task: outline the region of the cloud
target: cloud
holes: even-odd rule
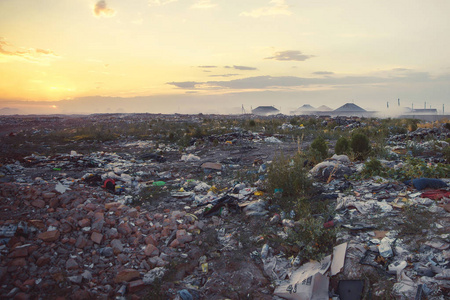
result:
[[[257,68],[245,66],[241,66],[233,65],[232,67],[230,66],[225,66],[225,68],[232,68],[238,70],[257,70]]]
[[[191,8],[196,9],[209,9],[217,6],[219,4],[215,3],[212,3],[211,0],[197,0],[197,2],[192,5]]]
[[[167,82],[166,84],[174,85],[175,86],[179,88],[186,89],[195,89],[195,86],[198,84],[202,84],[199,82],[190,81],[186,81],[184,82]]]
[[[239,79],[232,80],[228,81],[209,81],[205,84],[212,86],[235,89],[261,89],[271,87],[278,87],[299,86],[303,85],[303,78],[291,76],[282,76],[278,77],[268,76],[258,76],[254,77],[250,77]]]
[[[285,0],[271,0],[267,6],[261,7],[256,9],[249,12],[243,12],[239,15],[244,16],[246,16],[256,18],[264,16],[283,15],[290,15],[293,13],[289,10],[289,6],[285,3]]]
[[[333,75],[334,73],[335,72],[321,71],[316,71],[318,72],[314,72],[313,74],[318,75]]]
[[[409,71],[412,69],[402,68],[396,68],[392,69],[392,71],[401,72],[405,71]]]
[[[217,66],[205,65],[201,66],[198,66],[198,68],[217,68]]]
[[[228,77],[237,76],[241,74],[222,74],[220,75],[209,75],[209,77]]]
[[[177,2],[179,0],[150,0],[148,2],[150,7],[151,6],[162,6],[173,2]]]
[[[94,14],[98,17],[102,16],[107,17],[113,17],[116,13],[117,12],[113,9],[107,7],[106,1],[102,0],[99,0],[94,6]]]
[[[50,58],[55,58],[59,56],[52,51],[38,48],[18,48],[12,45],[0,37],[0,56],[21,59],[33,62],[37,62],[44,61]]]
[[[311,55],[305,55],[300,52],[301,51],[295,50],[288,50],[284,51],[277,52],[271,57],[267,57],[264,59],[272,59],[280,61],[304,61],[315,56]]]
[[[351,76],[337,77],[307,78],[292,76],[261,76],[249,77],[231,80],[196,82],[189,81],[183,82],[173,82],[167,83],[177,87],[187,89],[203,89],[207,90],[216,89],[235,89],[240,90],[259,89],[261,90],[275,88],[291,88],[300,87],[319,86],[323,88],[340,88],[352,86],[377,86],[381,84],[404,83],[410,84],[419,82],[423,83],[430,82],[431,78],[429,74],[425,72],[411,73],[406,75],[385,77],[377,76]]]

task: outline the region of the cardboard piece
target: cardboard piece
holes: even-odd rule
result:
[[[333,252],[333,258],[330,270],[331,276],[333,276],[341,272],[341,271],[344,266],[346,254],[347,247],[348,243],[344,243],[334,247]]]
[[[289,281],[283,283],[275,289],[274,295],[290,300],[317,300],[328,299],[329,278],[325,275],[331,264],[331,256],[326,256],[321,262],[313,261],[303,265],[291,274]]]

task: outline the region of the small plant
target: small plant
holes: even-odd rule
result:
[[[426,163],[423,159],[411,157],[407,157],[405,164],[401,168],[397,169],[389,169],[386,174],[391,178],[397,180],[407,180],[411,179],[424,177],[425,178],[448,178],[450,175],[450,165],[439,163],[431,165]]]
[[[315,138],[310,147],[311,151],[318,156],[317,160],[318,159],[321,161],[328,157],[328,147],[323,137],[319,136],[320,137]]]
[[[450,163],[450,146],[446,146],[448,147],[443,148],[442,152],[443,154],[443,156],[447,163]]]
[[[420,121],[416,119],[408,119],[408,127],[409,131],[412,131],[410,132],[417,130],[418,127],[417,123]]]
[[[378,159],[374,158],[371,159],[365,163],[362,173],[363,176],[367,178],[369,177],[376,176],[381,176],[385,175],[384,169],[381,163]]]
[[[427,229],[431,227],[430,219],[432,219],[432,213],[425,209],[420,208],[416,206],[409,205],[404,207],[404,224],[400,228],[399,236],[408,235],[414,235],[418,232],[422,232],[422,230]]]
[[[287,233],[288,235],[286,241],[287,243],[300,249],[299,255],[302,261],[315,260],[319,261],[328,254],[332,252],[334,244],[335,246],[337,229],[335,228],[324,228],[322,219],[318,218],[313,218],[312,216],[308,216],[296,222],[297,226],[289,229]]]
[[[350,144],[347,138],[346,138],[342,136],[337,140],[335,147],[335,153],[338,155],[340,155],[348,153],[350,149]]]
[[[311,194],[313,191],[312,181],[308,177],[308,172],[304,165],[304,161],[299,154],[296,155],[292,158],[286,157],[282,154],[275,158],[268,170],[266,186],[268,191],[276,196],[272,201],[283,207],[289,206],[289,203],[282,203],[287,199],[292,199],[292,201],[286,201],[289,202],[296,201],[298,197],[305,196]]]
[[[254,120],[250,120],[249,122],[249,126],[251,127],[255,127],[256,126],[256,122]]]
[[[368,137],[365,135],[360,133],[356,133],[352,135],[351,144],[351,148],[355,155],[355,159],[359,160],[363,160],[367,158],[370,152],[371,148]]]
[[[448,129],[449,131],[450,129],[450,123],[445,123],[444,128]]]

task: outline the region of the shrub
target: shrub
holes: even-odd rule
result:
[[[312,153],[317,154],[320,156],[318,157],[320,160],[324,160],[328,155],[328,147],[323,137],[319,136],[320,137],[315,138],[313,142],[311,144],[310,149],[314,152]]]
[[[450,146],[448,146],[444,148],[443,149],[442,151],[444,159],[446,159],[447,163],[450,163]]]
[[[355,155],[355,159],[359,160],[363,160],[367,158],[370,152],[371,148],[368,137],[365,135],[360,133],[356,133],[352,135],[351,144],[351,148]]]
[[[315,218],[308,216],[299,220],[296,227],[288,229],[286,243],[297,246],[300,250],[298,254],[302,261],[307,261],[313,259],[319,261],[329,253],[331,253],[336,240],[337,228],[332,228],[328,229],[323,226],[324,221],[320,218]]]
[[[397,180],[405,180],[423,177],[426,178],[448,178],[450,175],[450,166],[445,164],[440,163],[434,164],[428,164],[425,160],[418,158],[408,157],[402,167],[397,169],[390,169],[386,172],[390,178]]]
[[[378,159],[374,158],[373,158],[366,162],[362,171],[362,175],[363,175],[366,177],[377,176],[381,176],[385,175],[385,173],[383,167],[381,163]]]
[[[348,139],[342,136],[337,140],[335,147],[335,153],[338,155],[345,154],[349,152],[350,145]]]
[[[309,194],[312,190],[312,183],[308,176],[308,172],[304,166],[304,162],[299,153],[292,158],[286,157],[282,154],[274,159],[268,170],[267,179],[267,188],[272,194],[276,190],[282,191],[282,195],[288,197],[295,196],[295,197]]]
[[[250,120],[249,122],[249,126],[251,127],[255,127],[256,126],[256,122],[254,120]]]
[[[417,130],[418,126],[417,123],[420,122],[416,119],[409,119],[408,121],[408,125],[409,131],[412,131],[410,132]]]
[[[450,123],[445,123],[444,127],[449,130],[450,130]]]

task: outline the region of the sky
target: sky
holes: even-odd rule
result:
[[[243,105],[247,111],[260,105],[273,105],[283,112],[308,104],[317,107],[323,104],[335,109],[349,101],[369,110],[380,110],[397,106],[400,97],[401,106],[419,108],[437,108],[442,114],[444,106],[450,110],[450,23],[448,16],[450,0],[317,0],[127,0],[0,0],[0,108],[18,109],[22,112],[64,113],[121,112],[190,112],[221,112],[240,111]]]

